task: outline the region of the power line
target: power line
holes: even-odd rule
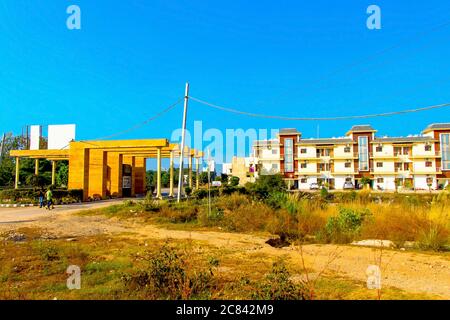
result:
[[[359,119],[363,119],[381,117],[387,117],[397,115],[413,113],[421,112],[435,109],[439,109],[449,107],[450,103],[436,105],[413,109],[383,113],[363,115],[342,116],[338,117],[291,117],[275,115],[270,115],[255,113],[248,112],[216,105],[190,96],[189,98],[199,103],[222,111],[248,116],[262,118],[275,119],[289,121],[333,121],[342,120]]]
[[[172,104],[155,115],[129,128],[107,136],[101,137],[92,140],[104,140],[131,132],[140,128],[155,120],[159,118],[174,108],[182,101],[183,101],[184,97],[182,97]]]

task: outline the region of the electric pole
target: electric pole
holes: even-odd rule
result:
[[[207,149],[208,155],[208,162],[207,166],[208,174],[208,219],[211,215],[211,202],[210,185],[211,176],[210,163],[211,159],[210,158],[210,150],[209,148]]]
[[[180,155],[179,176],[178,185],[177,202],[180,202],[183,182],[182,180],[183,176],[183,162],[184,158],[185,136],[186,130],[187,112],[189,96],[189,83],[186,83],[185,92],[184,107],[182,125],[182,133],[181,142]]]
[[[6,138],[6,136],[4,132],[3,134],[0,147],[0,163],[2,162],[3,156],[4,146]]]

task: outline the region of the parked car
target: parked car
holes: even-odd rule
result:
[[[348,181],[344,183],[343,189],[346,190],[354,190],[355,188],[354,184],[351,182]]]
[[[311,183],[310,186],[310,190],[319,190],[320,188],[320,187],[318,183]]]

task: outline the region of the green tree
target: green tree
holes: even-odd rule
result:
[[[235,176],[231,176],[229,180],[230,186],[238,186],[240,181],[240,178]]]
[[[68,184],[69,172],[68,162],[66,161],[61,161],[57,163],[56,182],[58,186],[63,186],[67,187]]]

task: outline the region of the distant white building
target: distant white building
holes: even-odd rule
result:
[[[280,174],[296,189],[309,189],[312,183],[327,184],[333,189],[343,189],[345,182],[358,186],[363,177],[371,179],[373,188],[381,190],[394,190],[398,187],[405,187],[420,190],[436,189],[448,185],[450,178],[450,123],[442,123],[429,125],[421,135],[404,137],[376,137],[376,130],[369,125],[361,125],[353,126],[345,136],[340,138],[314,139],[303,139],[300,132],[295,129],[281,129],[277,139],[272,140],[255,141],[253,147],[253,161],[256,166],[256,172],[262,175]]]

